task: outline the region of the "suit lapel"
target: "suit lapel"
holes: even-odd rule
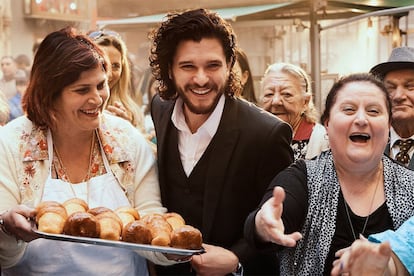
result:
[[[157,118],[154,118],[154,123],[157,122],[157,145],[158,161],[161,162],[164,158],[166,143],[167,136],[169,125],[171,121],[171,116],[175,102],[176,101],[162,101],[158,97],[156,107],[157,105]]]
[[[165,163],[165,150],[168,150],[166,143],[167,135],[171,120],[171,116],[175,101],[165,101],[161,100],[159,96],[157,95],[153,98],[151,110],[156,132],[157,142],[157,152],[158,174],[160,186],[161,198],[163,200],[167,199],[166,193],[168,193],[167,188],[164,184],[167,183],[166,175],[162,173],[168,167]]]
[[[203,222],[203,233],[207,239],[214,223],[214,218],[219,204],[222,199],[222,189],[225,184],[228,168],[231,163],[232,156],[236,146],[239,135],[239,131],[237,127],[237,102],[231,99],[226,99],[226,101],[222,117],[218,129],[209,146],[211,149],[211,154],[206,176],[206,180],[204,197]]]

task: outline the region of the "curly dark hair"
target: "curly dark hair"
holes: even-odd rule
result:
[[[150,38],[152,41],[151,50],[149,59],[153,74],[155,78],[159,83],[159,91],[160,97],[166,100],[176,99],[178,95],[176,91],[174,81],[170,78],[169,73],[178,44],[182,41],[190,40],[199,42],[204,38],[216,38],[221,42],[227,62],[231,67],[230,73],[225,90],[225,95],[229,97],[240,94],[241,88],[240,82],[236,80],[236,76],[232,69],[236,58],[236,36],[231,26],[216,13],[205,9],[196,9],[180,13],[176,12],[169,13],[166,20],[161,23],[159,27],[150,33]]]

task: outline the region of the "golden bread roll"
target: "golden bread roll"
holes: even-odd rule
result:
[[[68,216],[75,212],[84,212],[88,211],[89,208],[87,203],[83,200],[79,198],[73,198],[68,200],[67,200],[62,204],[65,208],[67,212]]]
[[[36,208],[36,221],[38,230],[44,232],[54,234],[61,234],[63,231],[64,225],[67,218],[67,214],[66,210],[63,205],[55,201],[44,201],[39,204]]]
[[[141,244],[150,244],[152,240],[152,235],[150,230],[145,222],[141,220],[135,220],[125,225],[122,232],[122,241]]]
[[[98,221],[95,216],[87,212],[75,212],[68,217],[64,226],[64,234],[75,236],[87,237],[94,238],[98,238],[100,235],[100,225]]]
[[[142,219],[147,225],[151,232],[152,236],[152,238],[151,245],[164,246],[169,246],[171,240],[170,236],[172,231],[172,227],[171,226],[163,216],[164,215],[158,214],[151,214],[143,217]]]
[[[111,210],[109,211],[102,212],[96,215],[95,217],[98,221],[100,225],[100,233],[99,237],[102,239],[111,240],[119,240],[122,234],[122,230],[123,226],[121,219]]]
[[[45,207],[56,206],[60,207],[63,206],[62,204],[56,201],[43,201],[41,202],[37,205],[36,210],[37,211]]]
[[[163,214],[164,217],[167,221],[172,227],[172,229],[176,229],[185,225],[185,221],[182,216],[177,213],[174,212],[171,212]]]
[[[125,207],[120,207],[115,210],[115,212],[121,220],[123,224],[123,226],[127,225],[129,223],[140,219],[140,216],[138,212],[132,207],[128,206],[123,206]]]
[[[189,225],[185,225],[181,227],[180,228],[174,229],[171,235],[171,241],[170,246],[176,248],[187,249],[196,250],[201,248],[202,246],[202,235],[200,231],[194,227],[193,227]]]
[[[101,213],[106,212],[113,212],[112,210],[106,207],[94,207],[96,208],[92,208],[87,211],[89,213],[95,216]]]

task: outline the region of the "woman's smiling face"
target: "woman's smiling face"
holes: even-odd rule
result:
[[[386,99],[383,92],[375,85],[367,81],[356,81],[345,84],[337,93],[336,100],[331,109],[329,117],[325,124],[329,138],[329,142],[336,161],[340,162],[357,163],[372,161],[376,163],[383,153],[388,139],[390,126],[389,119],[389,115],[387,111]]]
[[[72,131],[89,131],[99,127],[100,119],[104,104],[109,96],[109,91],[106,72],[100,67],[95,67],[97,68],[82,72],[79,79],[75,82],[65,87],[55,104],[57,123],[58,128],[70,129]]]

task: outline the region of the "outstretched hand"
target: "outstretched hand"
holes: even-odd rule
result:
[[[290,247],[294,247],[297,241],[303,237],[299,232],[295,232],[290,234],[285,234],[284,224],[281,217],[283,212],[283,202],[285,198],[285,192],[283,188],[279,187],[275,187],[273,191],[273,197],[266,201],[260,210],[256,215],[255,222],[257,232],[262,240],[275,243],[283,246]]]

